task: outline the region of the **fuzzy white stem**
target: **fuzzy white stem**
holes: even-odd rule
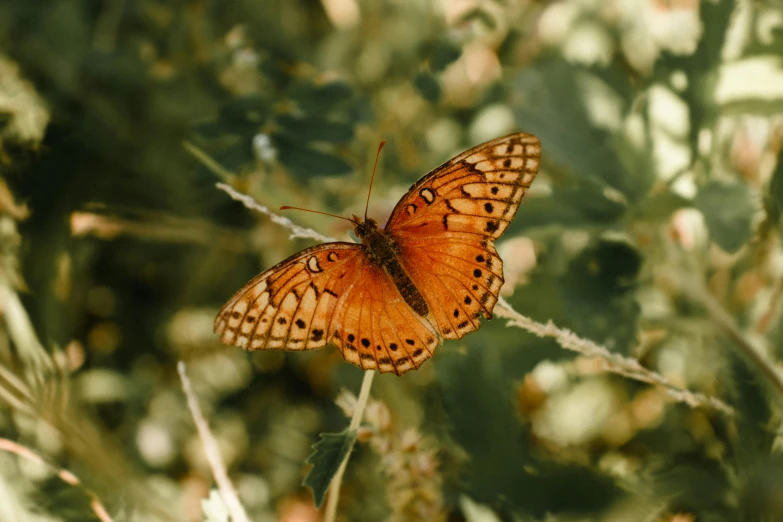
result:
[[[217,442],[211,432],[208,424],[202,413],[186,371],[186,364],[182,361],[178,361],[177,368],[180,376],[183,390],[187,398],[187,403],[203,444],[206,456],[221,495],[233,522],[249,522],[249,519],[228,476],[225,465],[222,460]]]
[[[636,359],[624,357],[588,339],[581,338],[569,330],[557,327],[550,321],[546,324],[540,323],[529,318],[514,310],[504,299],[500,298],[498,302],[499,306],[495,310],[497,316],[508,319],[508,325],[523,329],[540,337],[549,337],[554,339],[562,348],[579,353],[585,356],[597,358],[604,361],[604,369],[609,372],[621,375],[628,378],[653,385],[661,386],[673,400],[684,403],[692,407],[710,407],[730,416],[734,413],[733,408],[719,399],[679,387],[670,382],[666,377],[642,366]]]

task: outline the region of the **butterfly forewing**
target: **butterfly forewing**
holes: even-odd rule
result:
[[[502,261],[497,255],[493,241],[501,236],[517,211],[521,200],[537,173],[540,157],[540,143],[534,135],[519,133],[495,140],[469,150],[431,172],[414,185],[396,206],[386,228],[400,245],[400,259],[429,306],[440,334],[446,338],[458,338],[479,328],[479,315],[490,318],[503,282]]]
[[[440,341],[433,328],[405,304],[386,273],[370,261],[362,245],[346,243],[329,243],[304,250],[254,278],[227,302],[217,316],[214,329],[224,343],[237,345],[250,350],[263,349],[305,350],[323,347],[331,341],[339,348],[344,358],[362,369],[401,374],[416,368],[430,356]]]
[[[361,261],[363,254],[362,245],[347,243],[329,243],[306,249],[264,272],[249,282],[226,303],[215,320],[214,329],[224,343],[237,345],[251,350],[281,348],[298,350],[320,348],[328,342],[327,327],[342,292],[354,284],[358,276],[355,267]]]

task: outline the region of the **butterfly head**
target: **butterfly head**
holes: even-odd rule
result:
[[[378,230],[378,222],[371,218],[364,220],[358,216],[352,215],[351,221],[354,223],[356,236],[360,238],[358,239],[363,239]]]

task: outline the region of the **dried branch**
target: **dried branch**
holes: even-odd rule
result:
[[[226,469],[221,457],[217,442],[211,432],[207,422],[202,413],[186,371],[186,366],[183,361],[179,361],[177,367],[182,384],[183,390],[187,398],[187,403],[203,444],[206,456],[219,490],[229,512],[233,522],[249,522],[249,519],[228,476]]]

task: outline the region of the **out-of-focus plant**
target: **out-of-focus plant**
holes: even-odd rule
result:
[[[239,498],[252,520],[317,520],[308,491],[301,486],[304,462],[320,432],[341,432],[346,423],[333,398],[341,387],[357,391],[362,376],[331,349],[299,354],[250,353],[219,345],[210,332],[216,307],[255,273],[305,245],[301,236],[231,201],[214,183],[223,182],[274,210],[282,203],[344,214],[363,211],[369,170],[378,141],[387,139],[369,213],[382,220],[412,181],[466,147],[517,130],[536,133],[543,143],[543,169],[499,246],[506,269],[505,312],[466,339],[446,343],[423,368],[403,377],[377,375],[356,454],[345,474],[340,506],[345,520],[434,520],[456,517],[531,520],[779,520],[781,375],[780,371],[783,174],[783,20],[779,3],[690,0],[375,2],[351,0],[174,3],[53,1],[43,10],[31,2],[0,2],[0,290],[0,362],[1,436],[82,479],[76,488],[10,454],[0,464],[1,507],[44,520],[82,520],[97,516],[89,502],[93,493],[115,520],[221,520],[223,503],[213,496],[212,474],[176,377],[175,361],[183,359]],[[300,213],[296,223],[328,236],[346,236],[345,223]],[[413,429],[427,444],[403,444]]]

